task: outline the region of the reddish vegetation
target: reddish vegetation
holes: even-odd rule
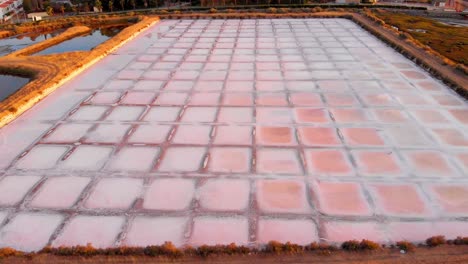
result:
[[[135,247],[122,247],[99,249],[94,248],[91,244],[85,246],[63,247],[54,248],[47,247],[36,253],[29,254],[10,248],[6,248],[0,249],[0,258],[17,257],[31,257],[35,256],[46,255],[74,257],[79,256],[83,257],[102,256],[136,256],[177,258],[184,257],[198,257],[243,255],[296,254],[301,254],[315,252],[321,255],[329,255],[335,252],[340,252],[336,246],[326,244],[312,243],[305,246],[291,243],[281,243],[277,241],[271,241],[261,249],[255,247],[239,246],[234,243],[227,245],[219,245],[213,246],[203,245],[197,248],[190,247],[178,248],[170,242],[166,242],[159,246]],[[465,246],[468,245],[468,237],[457,237],[456,239],[447,241],[444,236],[436,236],[426,239],[426,246],[417,246],[407,241],[401,241],[391,246],[387,251],[395,247],[406,252],[414,252],[418,249],[429,248],[446,244]],[[345,251],[359,252],[384,250],[378,243],[368,240],[363,239],[362,241],[352,240],[341,243],[342,252]]]
[[[459,245],[468,245],[468,237],[457,237],[456,239],[452,241],[454,243],[452,244]],[[448,242],[450,242],[449,240]]]
[[[296,244],[291,244],[293,243],[288,242],[285,244],[275,241],[270,241],[266,246],[264,250],[264,252],[279,254],[282,253],[297,253],[304,252],[305,248]]]
[[[434,236],[432,237],[431,237],[426,240],[426,244],[431,247],[433,247],[445,244],[447,242],[444,236]]]
[[[375,250],[380,249],[381,247],[378,243],[368,240],[363,239],[361,242],[354,240],[347,241],[343,243],[342,243],[341,247],[343,250],[350,251],[356,251]]]
[[[201,246],[195,250],[193,248],[189,248],[185,249],[186,252],[190,254],[190,253],[198,255],[204,257],[211,255],[228,254],[226,255],[243,254],[247,254],[256,250],[253,250],[247,247],[243,246],[238,246],[234,243],[227,245],[209,246],[205,245]]]
[[[9,31],[0,31],[0,39],[3,38],[5,38],[13,34]]]
[[[6,257],[15,256],[20,255],[20,252],[16,251],[15,249],[9,248],[1,248],[0,251],[0,259]]]
[[[407,241],[400,241],[396,243],[396,246],[401,250],[403,250],[407,252],[413,252],[415,249],[415,245]]]

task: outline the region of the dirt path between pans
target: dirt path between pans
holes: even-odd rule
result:
[[[400,46],[398,51],[412,60],[414,61],[414,56],[419,64],[423,67],[427,69],[433,74],[435,73],[440,78],[453,86],[456,92],[465,97],[468,95],[468,76],[461,72],[455,71],[450,65],[443,65],[443,61],[441,59],[427,53],[419,47],[418,47],[399,38],[395,33],[388,30],[359,14],[352,14],[353,20],[355,22],[368,31],[388,44],[396,44]]]
[[[279,255],[271,254],[242,255],[226,256],[210,256],[205,258],[197,256],[192,256],[177,258],[138,256],[97,256],[91,257],[69,256],[59,256],[44,254],[40,254],[27,257],[11,257],[0,259],[0,263],[36,263],[125,263],[228,263],[337,263],[356,264],[360,263],[377,264],[413,264],[422,263],[426,264],[435,263],[439,264],[446,263],[450,264],[455,263],[468,263],[468,246],[455,246],[445,245],[434,248],[417,248],[415,252],[402,254],[396,249],[386,249],[375,252],[352,252],[338,251],[330,253],[319,252],[290,255],[283,254]]]

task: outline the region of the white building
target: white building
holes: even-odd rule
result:
[[[37,21],[42,20],[42,18],[50,16],[45,12],[36,12],[34,13],[29,13],[27,14],[27,18],[33,20],[33,21]]]
[[[8,21],[14,15],[22,11],[23,11],[23,0],[0,0],[0,21]]]

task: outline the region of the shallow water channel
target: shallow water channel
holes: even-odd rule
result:
[[[28,78],[20,77],[9,75],[0,75],[0,102],[7,98],[9,96],[17,91],[25,85],[30,81]]]
[[[117,26],[98,28],[91,31],[91,33],[79,36],[65,41],[36,53],[35,55],[45,55],[59,53],[75,51],[85,51],[90,50],[109,39],[116,35],[128,25],[124,25],[122,26]]]
[[[17,50],[19,50],[48,39],[49,39],[58,35],[64,31],[62,28],[61,30],[57,30],[52,32],[46,33],[33,33],[23,34],[4,39],[0,39],[0,56],[4,56],[9,54]]]

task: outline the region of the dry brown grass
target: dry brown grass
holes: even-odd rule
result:
[[[100,16],[92,15],[90,16],[64,17],[52,20],[44,20],[36,22],[26,22],[18,25],[16,24],[8,24],[0,25],[0,32],[9,32],[10,35],[26,33],[37,32],[48,32],[59,29],[72,27],[77,26],[85,26],[92,27],[109,25],[118,24],[133,23],[138,22],[138,16],[118,15],[113,16],[103,15]]]
[[[455,63],[447,58],[421,43],[410,35],[406,33],[401,34],[401,31],[396,30],[377,17],[371,11],[365,10],[362,14],[353,14],[353,21],[385,42],[406,57],[426,69],[435,77],[442,80],[463,97],[468,98],[468,81],[467,68],[463,65]]]
[[[424,45],[428,46],[437,52],[451,60],[457,63],[468,65],[468,27],[457,27],[443,24],[431,19],[397,12],[393,12],[382,10],[374,10],[374,15],[380,18],[388,24],[395,26],[400,30],[410,35]],[[426,32],[419,32],[414,30],[423,30]]]
[[[27,253],[10,248],[0,249],[0,261],[11,262],[21,262],[21,260],[33,260],[44,259],[39,263],[53,263],[73,261],[78,257],[85,258],[91,262],[101,262],[110,256],[118,256],[123,263],[126,257],[136,258],[145,262],[152,262],[164,259],[170,262],[186,262],[186,260],[204,260],[215,257],[224,257],[224,261],[235,260],[237,255],[247,257],[246,262],[250,259],[259,257],[264,258],[274,256],[282,258],[296,255],[307,260],[299,263],[310,263],[311,257],[315,258],[314,263],[355,263],[356,257],[368,256],[366,263],[415,263],[413,262],[399,262],[403,256],[399,252],[403,250],[411,255],[409,261],[415,261],[413,257],[440,254],[447,254],[447,252],[457,252],[464,260],[468,260],[467,247],[466,243],[452,243],[448,246],[448,242],[438,236],[427,239],[427,244],[417,246],[407,241],[399,242],[384,248],[375,242],[367,240],[358,241],[353,240],[342,243],[341,250],[332,245],[312,243],[305,246],[294,244],[289,242],[283,243],[271,241],[262,248],[237,245],[233,243],[226,245],[204,245],[194,248],[189,246],[178,248],[168,241],[161,245],[152,245],[144,247],[129,247],[125,246],[112,248],[96,248],[89,244],[84,246],[62,247],[54,248],[48,246],[36,253]],[[466,241],[468,238],[458,237],[458,241]],[[380,259],[390,260],[383,262],[374,262]],[[361,262],[367,258],[360,258]],[[436,243],[438,247],[433,244]]]
[[[3,38],[5,38],[11,36],[13,33],[10,31],[0,31],[0,39]]]

